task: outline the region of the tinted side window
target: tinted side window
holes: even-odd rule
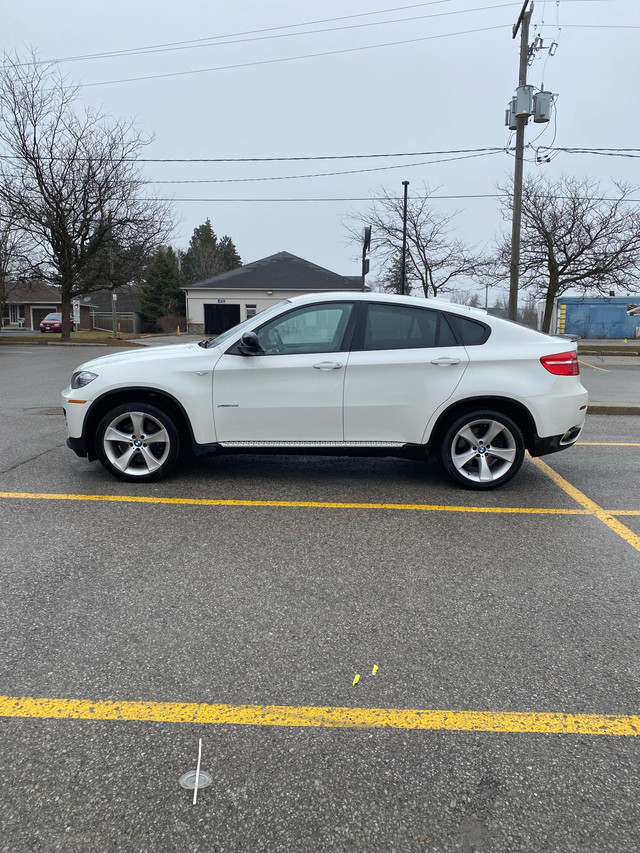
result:
[[[353,303],[332,303],[324,305],[306,306],[288,313],[269,322],[256,331],[263,354],[295,354],[329,352],[336,352],[340,350],[346,329],[353,307]]]
[[[363,350],[378,350],[424,348],[456,344],[455,338],[443,317],[436,310],[400,305],[368,304],[364,333]]]
[[[454,328],[461,344],[468,346],[471,345],[479,345],[485,343],[489,337],[490,333],[490,327],[478,321],[457,315],[449,314],[447,318]]]

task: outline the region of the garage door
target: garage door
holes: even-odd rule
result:
[[[236,325],[240,322],[240,305],[215,304],[210,305],[204,305],[204,334],[218,335]]]
[[[43,308],[33,307],[31,310],[33,321],[33,329],[38,331],[40,323],[48,313],[50,313],[56,309],[54,308]]]

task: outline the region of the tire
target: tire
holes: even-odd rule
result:
[[[134,402],[118,406],[106,413],[98,425],[96,436],[96,452],[104,468],[119,479],[129,482],[148,482],[166,476],[174,466],[180,454],[180,438],[178,429],[170,416],[163,410],[151,404]]]
[[[511,418],[499,412],[491,410],[480,410],[476,412],[470,412],[455,420],[446,431],[441,446],[441,459],[447,474],[455,481],[468,489],[479,490],[489,490],[503,485],[513,478],[520,469],[524,458],[524,440],[521,430]]]

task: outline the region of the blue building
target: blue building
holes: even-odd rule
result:
[[[618,297],[562,297],[557,302],[557,332],[563,334],[576,334],[585,339],[625,338],[629,339],[640,338],[640,295]]]

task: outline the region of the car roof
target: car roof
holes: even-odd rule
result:
[[[304,294],[291,297],[287,300],[293,304],[308,303],[323,301],[361,301],[394,304],[400,304],[451,311],[465,315],[474,315],[488,320],[487,312],[483,309],[472,307],[450,302],[441,298],[428,298],[417,296],[356,291]]]
[[[494,333],[499,333],[502,341],[518,345],[526,339],[534,340],[544,338],[557,344],[568,346],[569,342],[558,339],[518,323],[491,315],[484,309],[472,307],[450,302],[440,298],[427,298],[420,296],[412,296],[361,291],[345,291],[340,292],[305,294],[290,297],[287,302],[292,305],[297,305],[324,302],[360,301],[387,304],[402,304],[414,307],[435,309],[475,319],[491,327]]]

